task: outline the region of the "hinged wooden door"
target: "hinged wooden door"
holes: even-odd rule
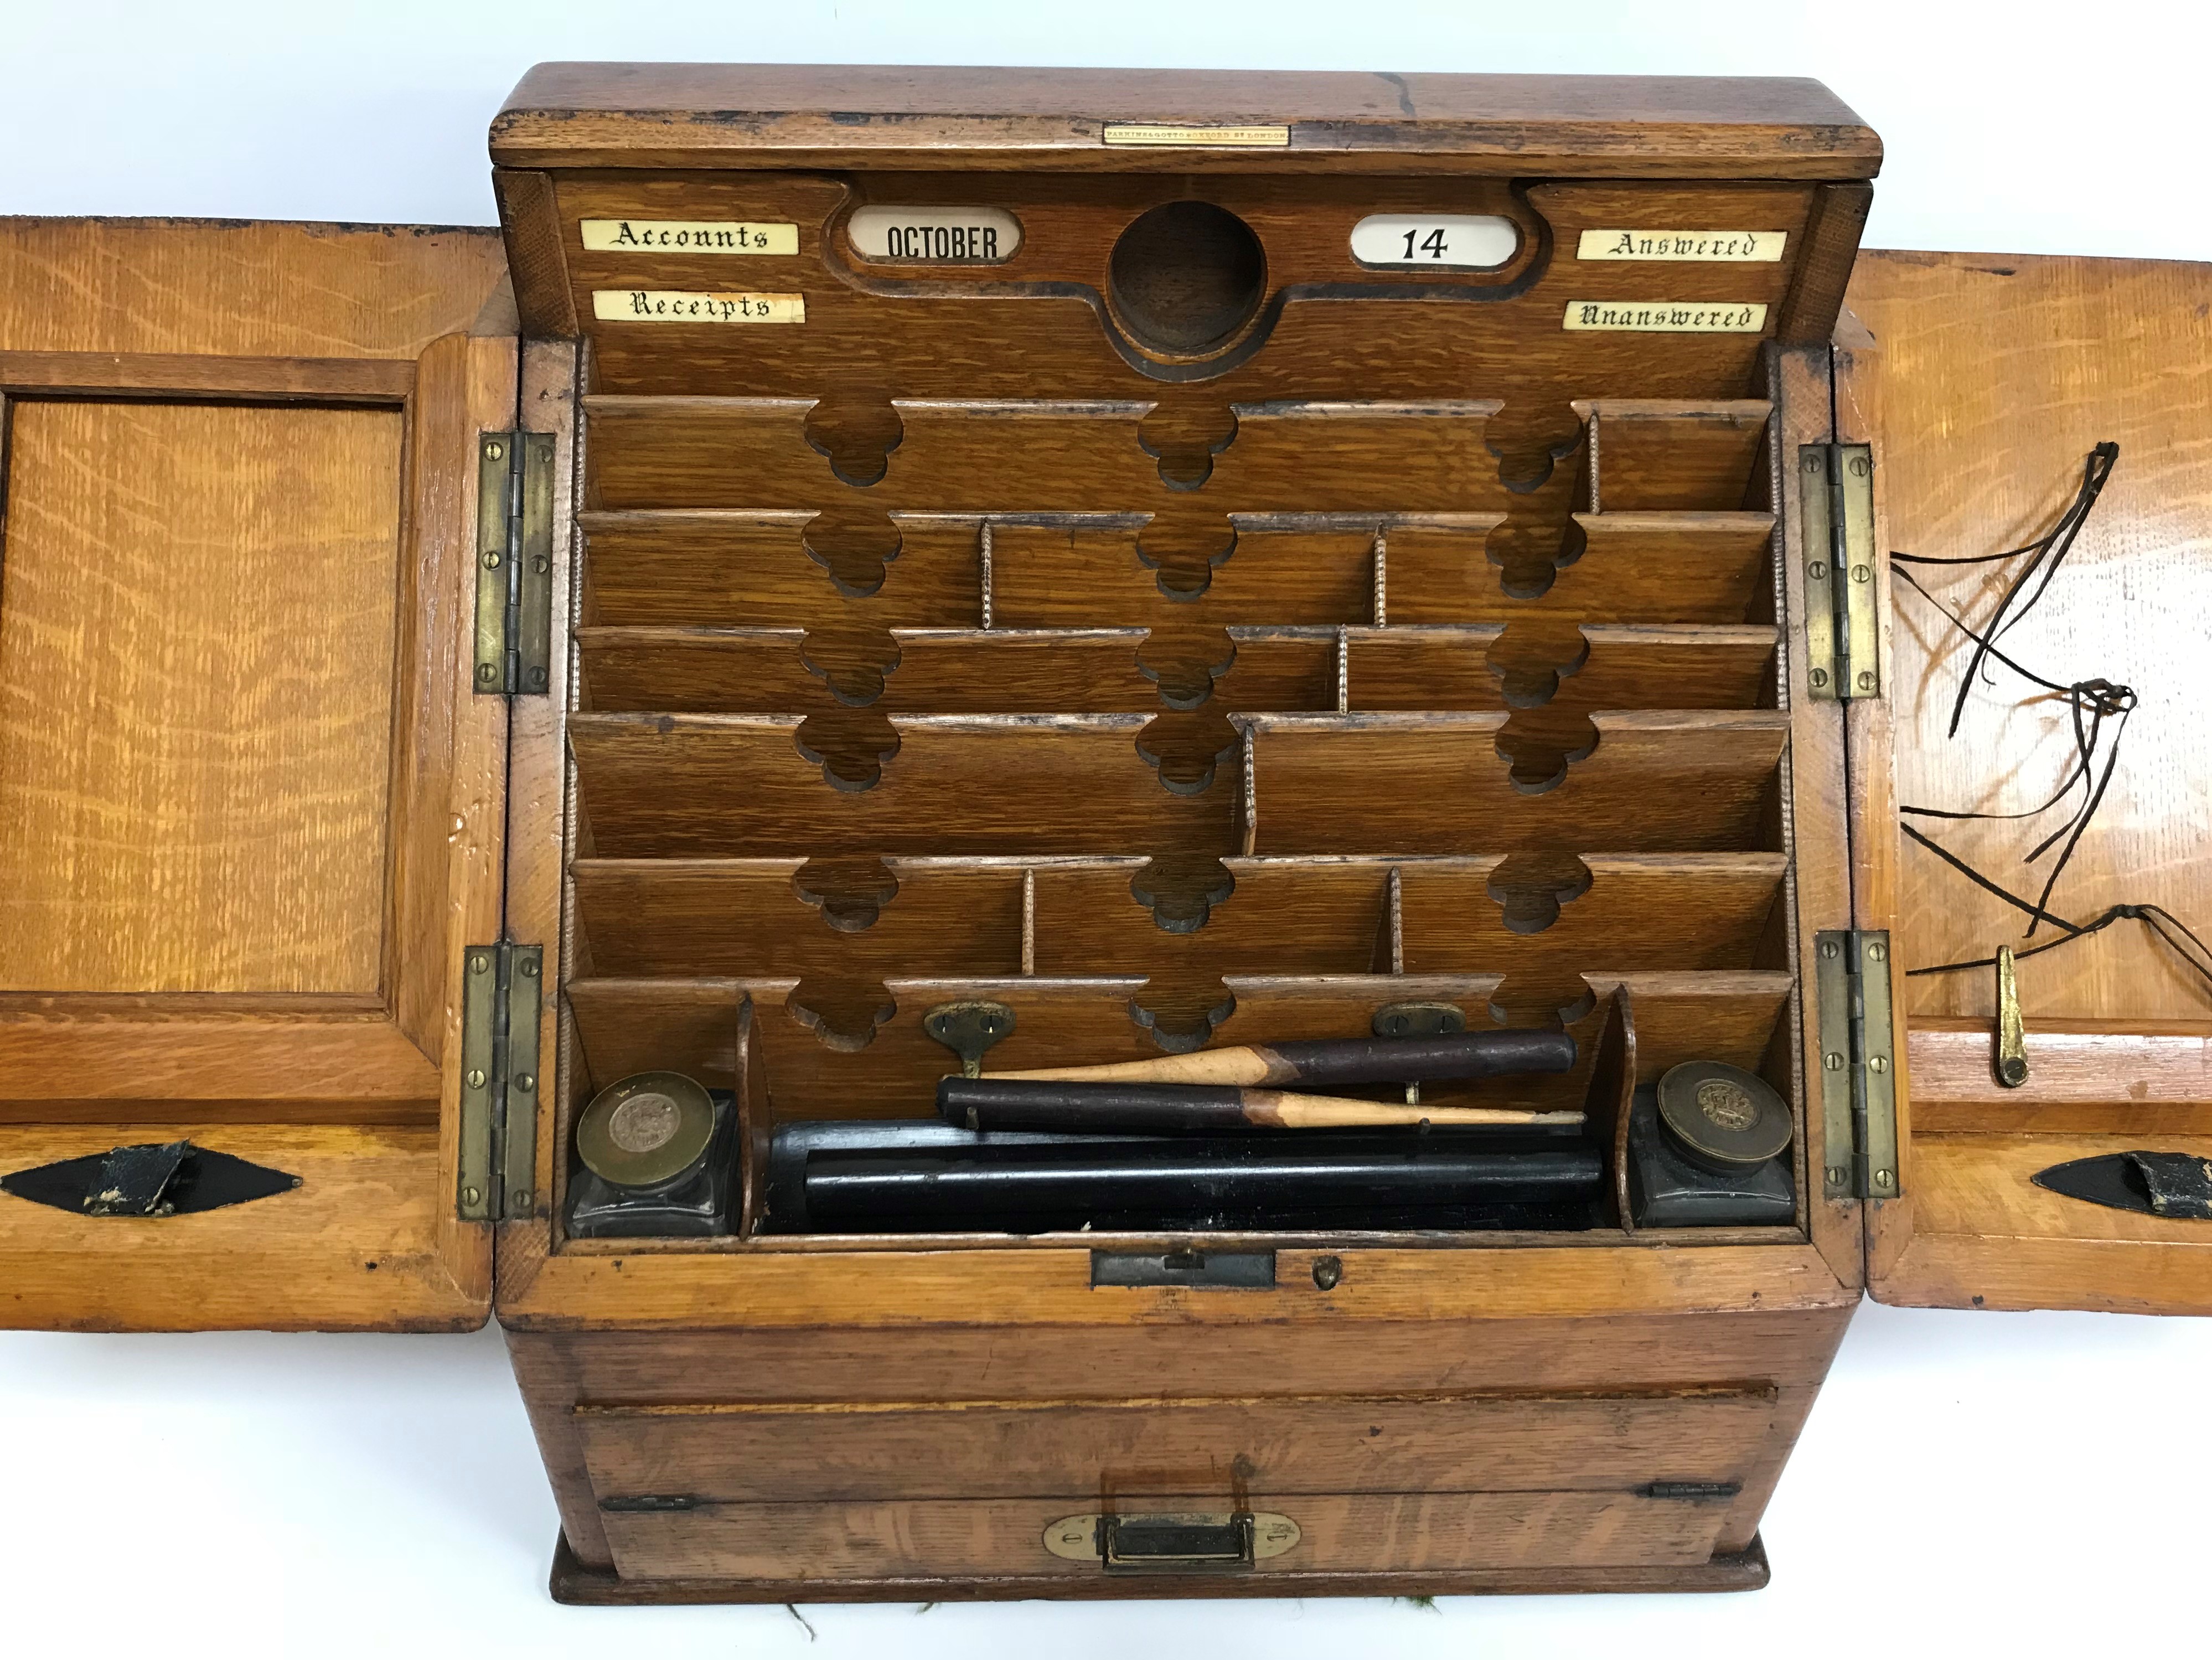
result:
[[[2212,1225],[2168,1193],[2155,1209],[2135,1153],[2177,1155],[2177,1171],[2212,1173],[2212,988],[2175,947],[2133,915],[2016,963],[2027,1077],[2015,1087],[1999,1081],[1996,968],[1913,972],[2047,945],[2065,931],[2030,919],[1898,827],[1901,821],[2011,893],[2036,901],[2058,850],[2025,859],[2081,804],[2084,785],[2042,814],[2008,820],[1899,816],[1904,807],[2011,813],[2037,806],[2076,769],[2073,717],[2063,697],[1998,664],[1971,688],[1956,737],[1946,733],[1972,646],[1938,606],[1983,630],[2026,556],[1987,564],[1890,566],[1890,696],[1855,712],[1851,730],[1859,926],[1893,929],[1904,1087],[1899,1091],[1901,1197],[1868,1206],[1869,1282],[1880,1300],[1924,1305],[2212,1312]],[[1838,427],[1875,441],[1881,549],[1954,560],[2005,552],[2041,539],[2076,499],[2094,446],[2118,445],[2109,477],[2042,603],[2000,646],[2017,664],[2062,688],[2095,678],[2132,689],[2136,702],[2112,781],[2047,909],[2079,927],[2119,906],[2154,906],[2203,935],[2212,912],[2212,703],[2205,690],[2206,617],[2212,614],[2212,265],[1917,252],[1863,255],[1850,291],[1838,383]],[[2109,1177],[2139,1207],[2109,1206],[2054,1191],[2046,1171],[2089,1158],[2115,1159]],[[2101,779],[2113,733],[2107,721],[2093,770]]]
[[[507,699],[472,691],[478,431],[514,426],[518,350],[495,233],[270,224],[21,219],[0,222],[0,417],[4,417],[4,554],[0,554],[0,1324],[99,1329],[473,1327],[487,1315],[492,1231],[459,1219],[456,1195],[464,947],[501,938]],[[20,1172],[81,1158],[111,1186],[76,1207],[26,1198]],[[204,1210],[163,1182],[208,1183],[234,1159],[273,1175],[247,1179],[264,1196]],[[116,1147],[193,1148],[117,1164],[99,1162]]]

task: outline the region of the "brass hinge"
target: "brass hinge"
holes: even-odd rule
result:
[[[1881,696],[1871,451],[1868,445],[1823,443],[1802,446],[1799,452],[1805,569],[1807,660],[1811,696],[1819,702],[1870,698]]]
[[[1825,1142],[1823,1194],[1826,1199],[1894,1199],[1900,1195],[1888,933],[1885,931],[1820,931],[1816,935],[1816,987]]]
[[[474,690],[486,695],[546,694],[549,690],[552,576],[554,435],[514,431],[480,434]]]
[[[463,1221],[521,1220],[533,1211],[538,1054],[542,1005],[543,948],[536,945],[501,944],[469,946],[464,958],[459,1213]]]

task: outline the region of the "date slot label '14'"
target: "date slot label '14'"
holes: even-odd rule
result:
[[[798,252],[798,231],[795,222],[668,221],[617,219],[586,219],[580,222],[582,245],[586,251],[723,255],[795,255]]]
[[[1510,263],[1520,247],[1520,231],[1512,219],[1493,216],[1402,215],[1374,215],[1360,220],[1352,232],[1350,245],[1353,258],[1364,265],[1438,270],[1492,270]]]
[[[803,294],[689,292],[624,289],[593,291],[593,315],[598,320],[685,324],[794,324],[805,322],[805,302]]]

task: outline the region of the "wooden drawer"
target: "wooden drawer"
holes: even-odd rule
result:
[[[1055,1558],[1042,1543],[1048,1524],[1073,1514],[1247,1511],[1288,1515],[1300,1529],[1295,1548],[1256,1566],[1338,1571],[1699,1561],[1772,1431],[1774,1391],[1752,1388],[1571,1395],[1431,1395],[1020,1402],[580,1406],[574,1417],[615,1562],[624,1576],[725,1578],[1097,1571],[1097,1563]]]
[[[1098,1512],[1097,1496],[1052,1499],[933,1499],[865,1503],[705,1503],[686,1510],[605,1512],[604,1529],[618,1573],[628,1579],[820,1579],[1015,1574],[1097,1575],[1106,1572],[1100,1560],[1054,1554],[1044,1543],[1047,1531],[1069,1517]],[[1252,1493],[1250,1509],[1297,1523],[1297,1543],[1252,1563],[1249,1572],[1471,1571],[1522,1568],[1692,1565],[1707,1560],[1732,1502],[1729,1493],[1656,1494],[1635,1491],[1530,1491],[1411,1493]],[[1161,1493],[1127,1497],[1120,1515],[1219,1510],[1218,1496]]]

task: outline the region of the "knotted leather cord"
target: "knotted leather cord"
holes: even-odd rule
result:
[[[1992,659],[2033,684],[2067,699],[2073,722],[2076,757],[2075,768],[2051,797],[2037,807],[2016,812],[1976,812],[1903,806],[1901,814],[1949,819],[2020,819],[2037,817],[2065,799],[2079,781],[2088,790],[2081,809],[2026,855],[2031,864],[2063,839],[2065,844],[2033,903],[2008,891],[1908,823],[1899,829],[1977,885],[2029,916],[2028,938],[2045,921],[2063,931],[2061,938],[2014,954],[2017,958],[2033,956],[2086,937],[2124,919],[2142,921],[2197,975],[2212,987],[2212,949],[2170,912],[2154,904],[2116,904],[2087,924],[2075,924],[2048,909],[2052,891],[2100,805],[2112,780],[2126,721],[2139,702],[2134,689],[2099,678],[2063,685],[2028,670],[1998,648],[1996,642],[2039,602],[2091,513],[2118,458],[2118,445],[2103,441],[2089,452],[2076,496],[2046,535],[2025,546],[1992,555],[1943,558],[1892,552],[1893,565],[1975,565],[2032,556],[2002,594],[1985,630],[1976,631],[1905,569],[1895,572],[1977,648],[1962,677],[1946,737],[1954,737],[1978,672],[1994,684],[1985,666]],[[1910,976],[1991,968],[1993,957],[1907,970]],[[2113,723],[2102,771],[2097,772],[2096,755],[2108,719]],[[2041,580],[2015,611],[2013,602],[2039,573]]]
[[[2043,596],[2095,505],[2118,455],[2118,445],[2108,441],[2096,445],[2085,459],[2083,479],[2074,501],[2042,538],[2024,546],[1995,554],[1948,558],[1892,553],[1893,564],[1965,565],[1999,562],[2027,553],[2033,556],[2002,595],[1990,623],[1986,639],[1974,635],[1978,648],[1961,679],[1946,737],[1955,737],[1976,672],[1982,669],[1984,657],[1994,652],[1995,642],[2025,617]],[[2040,571],[2042,578],[2032,597],[2007,621],[2007,614],[2021,588]]]
[[[2088,786],[2088,796],[2079,812],[2027,854],[2023,862],[2033,863],[2063,837],[2067,845],[2051,869],[2033,909],[2027,937],[2032,938],[2059,879],[2103,799],[2112,775],[2125,721],[2138,702],[2134,689],[2099,678],[2063,686],[2026,669],[1961,620],[1906,571],[1899,571],[1905,582],[1978,645],[1976,661],[1990,656],[2029,681],[2067,699],[2073,722],[2076,752],[2076,766],[2050,799],[2034,808],[2009,813],[1955,811],[1910,806],[1899,807],[1901,814],[1953,819],[2019,819],[2039,816],[2069,795],[2077,781]],[[2090,782],[2095,767],[2095,755],[2107,718],[2115,722],[2102,773]],[[2083,721],[2085,708],[2090,717],[2085,730]]]
[[[1977,885],[2038,920],[2047,921],[2065,931],[2062,938],[2014,953],[2018,960],[2049,951],[2098,932],[2119,920],[2142,920],[2201,978],[2212,987],[2212,948],[2165,909],[2154,904],[2114,904],[2090,922],[2077,925],[2015,896],[1980,874],[1959,858],[1907,824],[1899,827],[1905,834],[1929,849]],[[1908,976],[1991,968],[1997,960],[1994,957],[1907,970]]]

